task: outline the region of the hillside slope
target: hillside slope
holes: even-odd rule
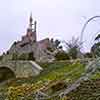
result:
[[[65,90],[68,86],[72,84],[78,79],[82,76],[85,70],[85,65],[79,61],[76,61],[72,63],[70,62],[66,62],[66,61],[64,62],[56,62],[43,64],[43,63],[39,65],[43,66],[44,70],[44,71],[40,73],[41,74],[36,77],[31,77],[27,79],[16,79],[9,82],[5,87],[6,88],[1,89],[1,91],[5,91],[0,93],[3,94],[5,98],[10,98],[7,100],[23,100],[20,98],[24,98],[26,100],[36,100],[34,99],[33,99],[35,95],[36,91],[40,91],[46,94],[47,95],[53,97],[46,100],[62,100],[58,98],[58,94]],[[89,100],[87,99],[89,95],[91,98],[91,100],[96,100],[93,98],[95,98],[94,96],[90,96],[90,94],[91,94],[94,89],[92,91],[92,88],[91,87],[90,92],[88,88],[87,88],[88,86],[92,86],[96,81],[98,82],[100,81],[95,79],[99,79],[100,75],[100,73],[97,73],[92,76],[91,77],[92,83],[89,81],[81,83],[80,87],[77,88],[77,89],[66,96],[67,99],[61,99],[64,100]],[[97,96],[100,91],[100,85],[95,85],[98,87],[93,87],[96,91],[97,89]],[[82,96],[84,95],[86,90],[88,89],[87,95]],[[86,85],[86,88],[85,86]],[[68,99],[69,98],[71,99]]]

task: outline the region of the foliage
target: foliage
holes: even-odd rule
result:
[[[35,60],[33,53],[34,52],[29,52],[31,53],[24,53],[20,54],[14,53],[12,55],[12,60]]]
[[[87,58],[92,58],[93,57],[92,53],[87,52],[87,53],[84,54],[84,57]]]
[[[59,60],[57,61],[62,60],[69,60],[69,55],[65,52],[58,52],[55,56],[56,60]]]
[[[91,52],[94,56],[95,57],[99,57],[100,55],[100,42],[96,43],[91,47]]]
[[[91,53],[92,53],[94,57],[99,57],[100,55],[100,34],[98,34],[95,38],[95,42],[91,48]]]
[[[48,84],[51,84],[48,89],[51,88],[52,92],[53,93],[54,93],[62,89],[68,88],[67,87],[67,83],[62,80],[58,81],[60,80],[56,81],[55,83],[55,81],[51,83]]]
[[[32,53],[31,51],[28,55],[28,59],[26,60],[33,60],[34,61],[35,60],[34,55],[33,51]]]
[[[8,88],[7,95],[8,93],[7,98],[8,96],[9,100],[21,100],[21,98],[25,98],[26,99],[27,97],[27,100],[33,100],[33,98],[30,94],[35,92],[36,91],[43,86],[42,85],[42,84],[38,82],[35,84],[23,84],[20,86],[11,86]]]
[[[49,47],[46,49],[49,50],[51,52],[55,51],[52,49],[54,48]]]
[[[100,100],[100,79],[96,80],[90,80],[82,82],[80,86],[74,91],[73,91],[67,95],[72,99],[70,100]]]
[[[51,42],[52,43],[54,48],[57,49],[62,48],[62,46],[60,46],[61,42],[61,41],[57,39],[55,41],[52,37]]]
[[[80,43],[78,38],[74,38],[74,36],[71,41],[68,42],[64,41],[65,45],[65,46],[67,49],[68,54],[71,59],[81,58],[81,56],[82,54],[80,50],[81,48],[82,43]],[[80,54],[80,55],[79,56],[79,54]]]
[[[12,60],[18,60],[18,54],[17,53],[13,53],[12,56]]]
[[[7,95],[8,100],[35,100],[34,97],[34,93],[39,90],[44,91],[46,94],[51,95],[56,94],[54,93],[59,92],[59,88],[62,88],[63,86],[71,84],[77,80],[82,74],[83,72],[84,74],[85,69],[84,65],[81,64],[79,60],[77,61],[75,61],[72,63],[65,61],[59,62],[61,61],[57,62],[58,61],[51,63],[43,63],[45,64],[41,63],[42,67],[43,65],[44,71],[38,76],[25,79],[17,79],[12,81],[8,84],[8,88],[6,92],[5,92]],[[60,99],[58,97],[54,97],[47,100],[72,100],[72,95],[74,99],[76,95],[72,94]],[[62,83],[63,81],[67,83],[65,85],[65,83],[59,86],[60,82]],[[77,93],[77,98],[78,98],[79,95]],[[75,99],[76,100],[83,100],[81,99]],[[51,90],[52,88],[52,92]],[[76,92],[78,93],[80,92]],[[81,98],[80,96],[79,98]],[[55,85],[52,85],[53,84]]]
[[[77,47],[72,47],[74,48],[70,48],[68,51],[68,53],[71,59],[76,59],[77,57],[78,52]]]
[[[29,56],[27,53],[25,53],[21,54],[18,58],[18,60],[27,60]]]
[[[56,48],[59,48],[59,46],[61,42],[59,40],[55,40],[55,44]]]
[[[0,60],[4,59],[3,58],[2,54],[0,57]]]

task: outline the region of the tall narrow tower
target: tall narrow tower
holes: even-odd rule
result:
[[[29,20],[29,25],[27,31],[28,32],[32,32],[33,28],[32,25],[33,27],[33,20],[32,15],[31,13]]]
[[[33,33],[35,38],[35,41],[37,41],[37,29],[36,31],[37,27],[37,23],[38,22],[34,21],[34,29]]]
[[[33,23],[32,12],[30,15],[29,23],[29,27],[31,30],[32,32],[32,25],[33,27],[32,21]]]
[[[37,41],[36,34],[36,26],[37,22],[35,20],[33,25],[33,23],[32,12],[29,19],[29,26],[27,30],[27,35],[29,39],[33,42],[36,42]],[[34,24],[34,28],[32,27]]]

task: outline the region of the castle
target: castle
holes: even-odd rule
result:
[[[34,57],[36,61],[44,61],[42,62],[50,61],[54,60],[54,56],[52,52],[49,52],[51,51],[47,49],[50,48],[48,49],[52,48],[55,49],[53,41],[48,38],[44,39],[40,41],[37,41],[37,33],[36,29],[37,23],[35,20],[33,25],[33,20],[32,15],[31,13],[29,20],[29,25],[27,29],[27,31],[25,36],[22,36],[22,37],[21,41],[14,42],[12,46],[11,47],[8,52],[10,53],[8,54],[12,54],[16,53],[20,55],[24,53],[25,54],[31,53],[33,57]]]

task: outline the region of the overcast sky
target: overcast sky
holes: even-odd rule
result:
[[[57,38],[61,40],[67,40],[65,41],[71,40],[72,36],[74,36],[79,37],[82,28],[87,19],[95,15],[100,15],[100,0],[1,0],[0,5],[0,52],[7,51],[15,40],[20,40],[22,35],[25,35],[26,29],[28,26],[28,19],[30,15],[31,11],[32,12],[34,21],[35,20],[37,20],[37,30],[38,40],[48,37],[52,38]],[[92,22],[89,23],[84,33],[84,41],[88,41],[89,40],[93,41],[93,38],[92,38],[97,31],[100,30],[100,20],[99,17],[96,21]],[[87,42],[85,46],[86,50],[89,46],[89,42]]]

